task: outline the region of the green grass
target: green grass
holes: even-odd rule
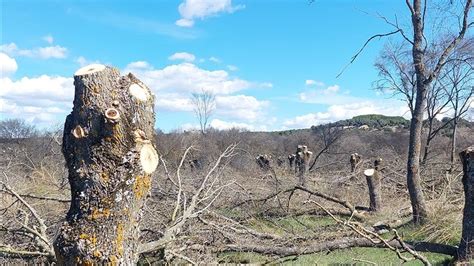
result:
[[[220,262],[225,263],[231,263],[260,264],[265,263],[295,265],[306,265],[310,264],[327,265],[369,265],[373,262],[378,264],[389,265],[400,265],[402,262],[395,253],[387,249],[377,248],[352,248],[348,249],[338,250],[327,253],[323,252],[295,257],[290,257],[275,261],[270,257],[252,253],[248,253],[230,252],[219,255]],[[303,234],[311,230],[326,230],[333,231],[327,226],[332,226],[336,224],[330,217],[324,216],[303,215],[298,217],[266,218],[259,218],[250,220],[248,225],[257,231],[275,234],[283,234],[286,232],[292,232],[298,234]],[[432,233],[423,228],[417,227],[411,224],[408,224],[398,229],[399,234],[407,241],[426,241]],[[420,252],[434,265],[447,265],[452,258],[450,256],[436,253]],[[403,265],[423,265],[420,261],[414,260]],[[453,233],[454,238],[446,244],[456,244],[459,238]],[[391,232],[381,235],[385,238],[390,238],[393,236]],[[411,258],[410,254],[405,254],[406,257]]]
[[[461,227],[456,224],[442,225],[432,224],[428,224],[421,227],[414,225],[410,223],[403,226],[397,229],[397,230],[404,240],[409,241],[423,241],[432,242],[450,245],[458,245],[461,238]],[[389,238],[393,236],[393,232],[389,232],[381,235],[383,238]]]
[[[377,248],[349,248],[351,249],[338,250],[327,253],[323,252],[295,257],[289,257],[274,261],[269,257],[264,256],[253,253],[244,253],[232,252],[219,255],[219,263],[235,263],[258,264],[269,263],[273,264],[296,265],[371,265],[370,261],[379,265],[400,265],[402,262],[395,253],[387,249]],[[447,265],[451,259],[450,256],[432,253],[421,252],[434,265]],[[403,265],[424,265],[419,261],[411,261]]]
[[[263,232],[275,234],[283,234],[286,232],[297,233],[295,234],[308,232],[308,230],[313,230],[331,225],[335,225],[335,221],[331,218],[326,216],[321,216],[301,215],[303,216],[292,217],[272,218],[262,219],[264,218],[254,219],[250,220],[249,225],[252,228],[258,231]]]

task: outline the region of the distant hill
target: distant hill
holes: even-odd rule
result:
[[[369,114],[363,115],[356,116],[350,119],[342,120],[324,125],[312,126],[311,129],[314,130],[320,127],[332,127],[355,128],[362,128],[367,129],[371,128],[373,129],[396,128],[408,128],[410,124],[409,120],[406,119],[400,116],[388,116],[377,114]]]
[[[372,128],[378,128],[378,129],[386,127],[401,127],[405,128],[409,127],[410,121],[400,116],[388,116],[377,114],[368,114],[364,115],[356,116],[350,119],[343,120],[332,123],[330,123],[334,126],[351,126],[358,127],[366,125]]]

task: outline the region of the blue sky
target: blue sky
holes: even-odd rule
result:
[[[72,82],[73,73],[82,66],[92,63],[100,63],[117,67],[124,72],[133,72],[152,89],[156,96],[157,127],[166,131],[191,128],[197,125],[190,101],[191,93],[206,89],[216,93],[217,107],[211,120],[211,126],[222,129],[235,126],[255,130],[279,130],[291,128],[303,128],[366,113],[380,113],[390,115],[406,115],[406,108],[402,102],[372,90],[372,82],[378,78],[373,63],[386,40],[374,41],[340,78],[336,76],[366,40],[374,34],[390,31],[390,27],[377,17],[377,12],[388,17],[397,16],[399,21],[408,21],[408,13],[403,1],[383,0],[319,0],[309,5],[308,0],[250,1],[237,0],[123,1],[59,1],[5,0],[1,2],[0,60],[2,68],[0,80],[0,118],[23,118],[42,127],[52,127],[62,123],[71,109],[74,90]]]

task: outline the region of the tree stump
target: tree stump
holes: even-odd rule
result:
[[[149,89],[132,74],[121,76],[117,69],[95,63],[80,69],[74,75],[75,94],[73,110],[67,117],[64,128],[62,149],[66,162],[71,192],[71,204],[66,219],[54,244],[56,256],[60,265],[73,265],[112,264],[135,265],[138,259],[137,250],[139,235],[139,225],[145,200],[151,188],[151,175],[158,165],[158,156],[152,142],[154,131],[154,96]]]
[[[380,170],[382,161],[383,160],[379,158],[374,161],[374,169],[368,169],[363,172],[366,177],[369,193],[370,204],[369,209],[371,211],[376,212],[380,211],[382,207],[381,182]]]
[[[463,214],[463,223],[462,236],[458,250],[458,261],[463,262],[469,262],[474,260],[474,145],[459,153],[463,166],[463,176],[462,181],[464,189],[465,199],[465,204]]]
[[[298,184],[301,186],[305,186],[306,182],[306,178],[305,175],[308,169],[309,169],[309,165],[313,152],[309,151],[306,145],[298,145],[297,147],[297,151],[296,151],[294,163],[295,163],[295,169],[298,179]]]
[[[350,159],[351,169],[351,173],[354,173],[356,169],[356,168],[359,163],[361,159],[361,156],[357,154],[359,153],[353,153],[355,154],[351,154]]]

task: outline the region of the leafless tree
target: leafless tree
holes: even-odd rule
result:
[[[427,95],[427,104],[426,108],[427,116],[427,125],[428,129],[426,142],[421,163],[424,165],[428,160],[431,144],[433,140],[438,134],[444,128],[449,124],[449,121],[445,121],[440,124],[438,121],[439,116],[445,113],[450,100],[443,87],[437,78],[437,80],[433,82],[432,87],[428,90]]]
[[[193,109],[196,116],[199,121],[201,133],[205,134],[207,130],[209,121],[211,116],[215,110],[216,106],[215,94],[210,91],[202,89],[200,93],[193,93],[191,98],[193,105]]]
[[[461,118],[465,116],[473,101],[474,89],[474,49],[473,38],[467,40],[462,47],[464,49],[458,49],[454,57],[455,60],[449,60],[445,69],[446,74],[444,76],[444,85],[445,91],[448,96],[450,105],[452,112],[452,131],[450,160],[452,169],[454,165],[456,153],[456,137],[458,124]],[[456,60],[460,57],[465,60]]]
[[[413,221],[418,224],[425,223],[428,218],[428,214],[421,184],[420,171],[420,162],[422,138],[423,118],[426,106],[426,101],[428,92],[432,84],[439,76],[441,72],[448,62],[455,59],[451,58],[454,51],[464,39],[467,32],[474,22],[470,21],[469,15],[472,7],[472,0],[461,1],[463,6],[459,7],[452,2],[448,4],[444,11],[444,16],[450,16],[457,13],[461,15],[454,15],[456,21],[460,24],[458,33],[446,34],[446,40],[442,42],[429,42],[426,27],[431,21],[427,20],[428,11],[434,11],[426,1],[418,0],[406,0],[406,4],[411,16],[411,26],[414,34],[410,37],[405,31],[399,24],[396,18],[394,23],[383,16],[382,19],[394,28],[394,31],[384,34],[375,35],[368,39],[362,48],[353,58],[351,63],[372,39],[395,35],[397,34],[401,36],[405,44],[411,48],[410,60],[413,67],[413,72],[411,72],[411,66],[408,66],[408,71],[403,71],[403,80],[408,80],[410,84],[414,84],[409,94],[409,106],[412,113],[410,128],[410,133],[407,166],[407,183],[413,211]],[[434,34],[438,39],[440,28],[438,28],[438,35]],[[438,44],[439,46],[433,48],[432,44]],[[408,78],[404,76],[411,74]],[[459,10],[449,10],[450,8]],[[391,75],[396,75],[396,72]]]
[[[343,134],[343,130],[342,127],[338,127],[329,125],[321,125],[316,127],[312,127],[312,132],[316,137],[322,141],[322,145],[320,149],[314,157],[313,161],[307,171],[312,171],[314,168],[318,160],[324,153],[328,152],[331,147],[340,139]]]
[[[0,138],[18,139],[21,138],[28,138],[36,134],[36,130],[34,126],[29,124],[24,120],[20,119],[9,119],[1,121],[0,122]]]
[[[378,72],[379,79],[374,82],[374,88],[383,92],[387,92],[391,93],[395,96],[400,96],[406,102],[412,116],[414,112],[414,101],[416,94],[416,81],[415,72],[412,64],[410,61],[410,52],[408,47],[405,43],[397,44],[390,42],[387,43],[377,59],[374,65]]]

